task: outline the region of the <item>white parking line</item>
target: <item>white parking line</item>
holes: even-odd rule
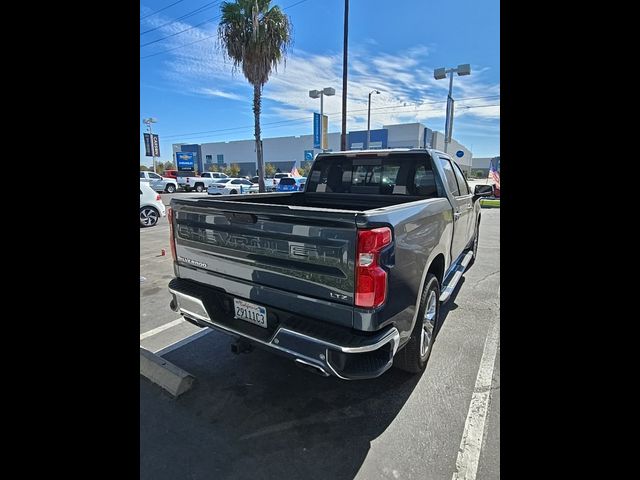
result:
[[[492,326],[487,336],[468,413],[465,424],[456,462],[456,470],[453,474],[452,480],[474,480],[476,476],[484,432],[485,422],[491,395],[491,387],[495,361],[499,339],[499,321],[496,321]]]
[[[178,319],[173,321],[151,330],[140,335],[140,340],[142,340],[155,335],[161,332],[179,324],[185,321],[183,317],[181,317]]]
[[[166,354],[191,342],[203,336],[212,332],[211,328],[203,328],[203,329],[192,334],[182,339],[153,352],[154,353],[159,356]]]

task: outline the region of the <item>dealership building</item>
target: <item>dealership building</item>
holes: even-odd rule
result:
[[[248,176],[256,174],[256,163],[255,140],[245,140],[196,144],[173,144],[173,158],[180,170],[179,158],[193,158],[194,167],[200,172],[208,171],[213,164],[221,168],[236,163],[240,168],[240,176]],[[432,148],[444,150],[444,135],[440,132],[434,131],[419,123],[410,123],[406,124],[385,125],[380,129],[370,130],[370,149],[403,148]],[[314,142],[313,135],[267,138],[263,138],[263,156],[265,164],[269,163],[282,172],[289,172],[294,166],[298,167],[311,161],[322,150],[313,148]],[[453,139],[447,150],[465,172],[469,171],[473,162],[472,153],[464,146]],[[362,131],[352,131],[347,134],[347,146],[349,150],[365,149],[367,139],[367,130]],[[328,151],[340,151],[340,133],[327,133]],[[188,154],[179,157],[182,152]]]

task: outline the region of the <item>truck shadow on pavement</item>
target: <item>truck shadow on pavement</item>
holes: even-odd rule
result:
[[[250,354],[233,355],[230,351],[231,337],[214,331],[164,356],[168,360],[195,375],[197,380],[194,388],[176,400],[145,379],[140,379],[140,479],[147,479],[302,479],[353,479],[367,457],[371,443],[390,426],[413,392],[421,377],[392,368],[377,379],[360,381],[346,381],[318,376],[296,367],[292,361],[258,349]],[[441,310],[441,327],[457,294],[459,286]]]

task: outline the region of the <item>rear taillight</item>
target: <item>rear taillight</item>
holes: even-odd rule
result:
[[[160,194],[157,194],[156,199],[157,201],[161,201],[161,197]]]
[[[173,224],[174,218],[174,213],[173,208],[169,207],[167,212],[167,216],[170,228],[170,245],[172,256],[175,263],[177,258]]]
[[[358,230],[358,236],[356,273],[355,286],[356,284],[355,299],[355,305],[359,307],[375,308],[381,305],[386,301],[387,289],[387,273],[380,265],[380,252],[392,242],[392,234],[390,228],[385,227],[368,230]]]

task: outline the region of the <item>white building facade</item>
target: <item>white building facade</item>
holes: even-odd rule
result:
[[[206,171],[213,165],[221,167],[236,164],[240,167],[242,176],[256,174],[256,161],[255,140],[248,140],[194,144],[173,144],[173,159],[176,160],[176,154],[182,152],[193,152],[196,167],[199,172]],[[411,123],[407,124],[384,125],[382,129],[371,130],[370,149],[393,148],[436,148],[444,151],[444,136],[439,132],[433,131],[420,123]],[[315,155],[322,151],[313,147],[313,135],[266,138],[262,139],[265,164],[269,163],[281,171],[286,172],[307,162],[312,161]],[[447,149],[464,171],[468,171],[472,161],[472,153],[457,141],[453,140]],[[347,134],[348,149],[363,149],[367,144],[367,131],[354,131]],[[327,134],[328,151],[340,151],[340,132]],[[462,152],[462,156],[456,156],[456,152]]]

